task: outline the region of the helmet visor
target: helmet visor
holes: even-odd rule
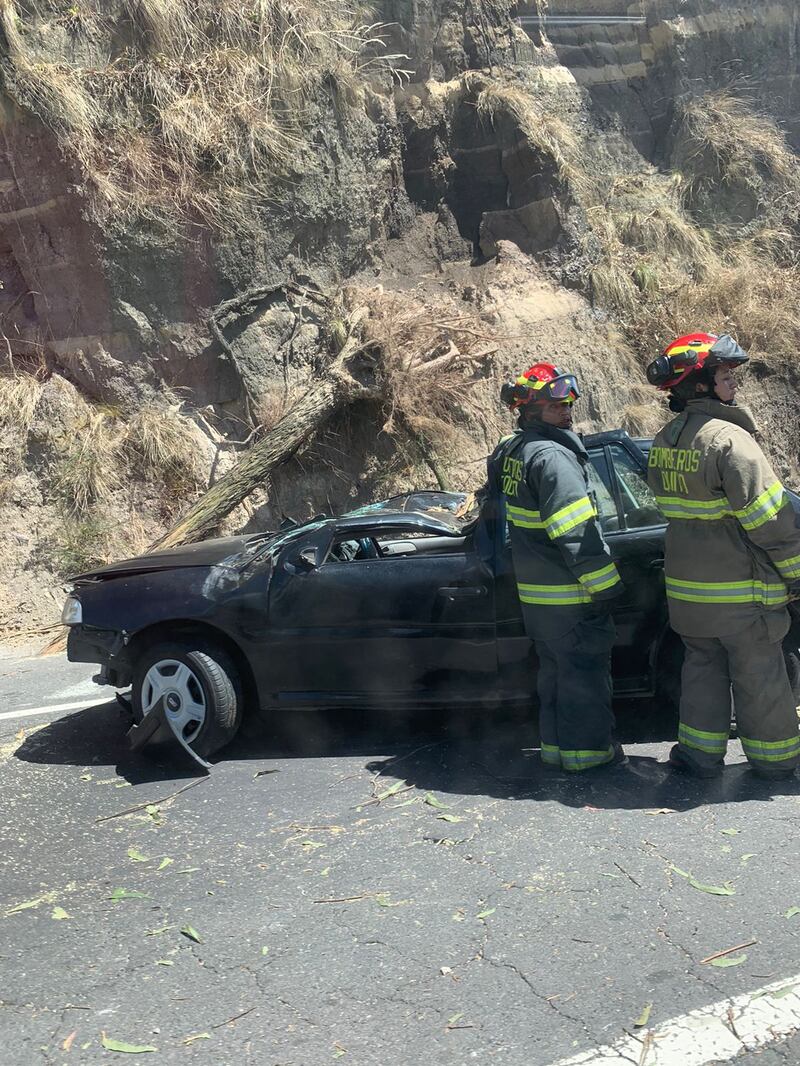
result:
[[[720,366],[727,366],[732,367],[742,365],[749,361],[749,356],[730,335],[723,335],[718,339],[710,350],[705,365],[710,369]]]
[[[547,400],[560,402],[567,402],[571,403],[578,399],[580,395],[577,379],[574,375],[568,374],[559,377],[547,383],[543,391]]]

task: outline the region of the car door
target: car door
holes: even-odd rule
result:
[[[277,559],[269,597],[270,650],[276,661],[277,697],[282,700],[317,702],[371,700],[402,703],[476,698],[485,693],[496,671],[493,578],[471,548],[471,540],[442,534],[442,529],[410,514],[393,519],[383,515],[379,524],[369,526],[367,518],[337,530],[320,565],[303,564],[303,544],[296,544]]]
[[[625,593],[614,606],[614,618],[617,628],[617,641],[612,655],[616,692],[620,695],[638,693],[651,687],[652,655],[667,625],[667,612],[664,585],[664,540],[666,523],[647,484],[645,455],[631,442],[621,438],[589,449],[592,471],[592,486],[596,494],[601,525],[625,586]]]

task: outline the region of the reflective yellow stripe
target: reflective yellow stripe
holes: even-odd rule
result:
[[[729,733],[721,733],[701,731],[689,726],[684,723],[679,723],[679,742],[685,746],[711,754],[724,754],[727,749],[727,744],[729,737]]]
[[[549,745],[542,743],[541,746],[541,757],[543,762],[552,765],[561,765],[561,756],[558,746],[554,745]]]
[[[740,735],[740,739],[744,751],[748,758],[759,761],[770,762],[785,761],[800,756],[800,735],[785,740],[769,742],[745,738]]]
[[[518,592],[521,602],[529,604],[560,606],[587,603],[591,600],[589,593],[578,584],[554,585],[535,585],[518,583]]]
[[[563,769],[572,772],[603,765],[613,760],[614,756],[614,749],[610,747],[603,751],[577,750],[570,751],[560,750],[561,760]]]
[[[545,529],[545,524],[541,519],[541,515],[539,511],[522,508],[506,502],[506,516],[509,523],[521,528]]]
[[[755,530],[776,516],[783,506],[788,502],[788,498],[781,483],[776,481],[752,503],[742,510],[734,512],[744,528],[748,530]]]
[[[595,516],[596,512],[589,497],[583,497],[558,511],[545,520],[545,526],[551,540],[561,536]]]
[[[602,568],[579,576],[579,582],[591,592],[596,592],[603,591],[614,586],[621,580],[615,564],[612,563]]]
[[[800,556],[795,556],[787,559],[776,561],[775,565],[784,578],[792,579],[796,577],[800,577]]]
[[[704,501],[674,497],[668,497],[656,496],[657,505],[667,519],[681,519],[711,521],[734,516],[734,512],[728,499],[724,497],[709,501]]]
[[[788,600],[786,586],[778,583],[773,584],[755,580],[735,582],[709,583],[687,581],[666,577],[667,595],[669,599],[698,603],[755,603],[772,607],[785,604]]]

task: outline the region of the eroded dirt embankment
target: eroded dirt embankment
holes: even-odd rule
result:
[[[641,361],[673,331],[701,326],[733,330],[754,353],[750,395],[766,404],[766,437],[783,477],[796,477],[799,443],[794,398],[800,324],[794,305],[797,255],[798,11],[791,2],[550,0],[545,28],[521,29],[508,2],[383,1],[376,15],[387,25],[371,34],[347,23],[343,4],[275,3],[271,23],[257,20],[240,4],[174,4],[172,21],[147,21],[147,4],[0,4],[0,315],[7,358],[0,415],[5,598],[0,621],[9,631],[37,627],[53,613],[46,595],[62,574],[101,557],[139,550],[216,477],[326,371],[339,326],[297,291],[324,291],[347,308],[361,304],[385,330],[376,343],[390,353],[392,314],[419,319],[425,335],[462,362],[485,349],[476,381],[453,401],[454,419],[430,438],[440,458],[437,476],[409,418],[397,418],[394,394],[362,401],[330,425],[229,520],[233,528],[339,508],[445,475],[454,488],[478,483],[482,459],[503,423],[496,404],[497,381],[542,354],[572,365],[586,378],[585,428],[621,424],[641,433],[654,429],[664,414],[641,384]],[[619,15],[619,23],[562,23],[564,15]],[[295,51],[279,44],[291,24]]]

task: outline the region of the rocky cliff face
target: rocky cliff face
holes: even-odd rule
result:
[[[508,0],[379,0],[373,8],[380,32],[347,23],[339,0],[278,0],[266,22],[262,6],[200,0],[193,4],[0,0],[0,324],[16,398],[34,378],[25,420],[0,414],[0,443],[7,468],[0,497],[16,540],[7,565],[35,576],[53,570],[47,547],[66,512],[52,481],[71,432],[64,399],[77,388],[83,426],[104,418],[110,439],[128,440],[135,412],[167,404],[185,420],[206,478],[218,476],[257,423],[273,421],[324,369],[334,328],[279,286],[396,295],[431,315],[465,315],[496,344],[479,391],[483,412],[445,462],[454,485],[474,484],[498,423],[494,398],[498,378],[543,352],[576,366],[590,382],[585,428],[616,423],[645,432],[663,415],[639,382],[642,356],[681,326],[735,329],[757,354],[753,394],[780,408],[793,384],[800,325],[787,300],[795,278],[800,130],[799,15],[795,1],[752,3],[734,0],[557,0],[515,6]],[[335,508],[432,475],[399,437],[391,414],[378,404],[359,408],[274,478],[251,522]],[[137,512],[150,532],[164,526],[168,512],[155,505],[142,464],[93,494],[89,507]],[[796,471],[800,443],[793,418],[772,427],[767,437],[784,474]],[[41,417],[53,403],[58,434]],[[781,311],[764,312],[777,293]]]

